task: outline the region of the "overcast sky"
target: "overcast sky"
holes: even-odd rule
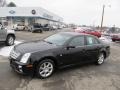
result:
[[[18,5],[16,6],[25,7],[41,7],[46,9],[62,17],[63,17],[64,21],[68,23],[74,23],[82,25],[82,24],[87,25],[100,25],[102,11],[102,7],[104,3],[106,5],[105,9],[104,26],[111,26],[115,25],[120,27],[120,0],[7,0],[7,2],[13,1],[14,2]]]

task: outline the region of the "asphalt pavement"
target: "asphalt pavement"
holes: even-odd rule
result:
[[[120,42],[114,42],[116,43],[111,42],[111,55],[103,65],[99,66],[93,64],[89,64],[80,66],[77,66],[56,71],[52,76],[46,79],[42,80],[35,77],[27,76],[20,75],[15,72],[10,68],[9,63],[8,57],[0,55],[0,90],[120,90]],[[22,42],[27,41],[42,39],[48,36],[61,31],[71,31],[71,29],[63,29],[65,30],[51,31],[45,32],[41,34],[42,33],[35,33],[20,31],[16,32],[17,40]],[[0,43],[0,50],[5,47],[4,43]]]

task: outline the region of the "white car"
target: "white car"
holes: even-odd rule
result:
[[[2,27],[0,27],[0,42],[5,42],[6,44],[6,45],[10,46],[14,44],[15,38],[15,34],[14,30],[10,30],[6,28]]]
[[[58,28],[58,27],[54,25],[52,26],[53,30],[59,29]]]
[[[21,24],[15,24],[13,27],[14,30],[25,30],[25,25]]]

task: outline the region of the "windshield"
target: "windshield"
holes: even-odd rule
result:
[[[64,43],[72,37],[71,35],[63,34],[57,34],[53,35],[43,40],[52,44],[60,45],[64,45]]]

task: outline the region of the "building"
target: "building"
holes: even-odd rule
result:
[[[44,9],[40,7],[0,7],[0,23],[1,21],[4,25],[5,26],[10,27],[8,28],[12,28],[14,24],[22,24],[27,25],[25,26],[31,25],[35,23],[38,23],[43,25],[46,24],[53,24],[58,25],[62,24],[63,20],[63,18],[59,17],[59,16]]]

